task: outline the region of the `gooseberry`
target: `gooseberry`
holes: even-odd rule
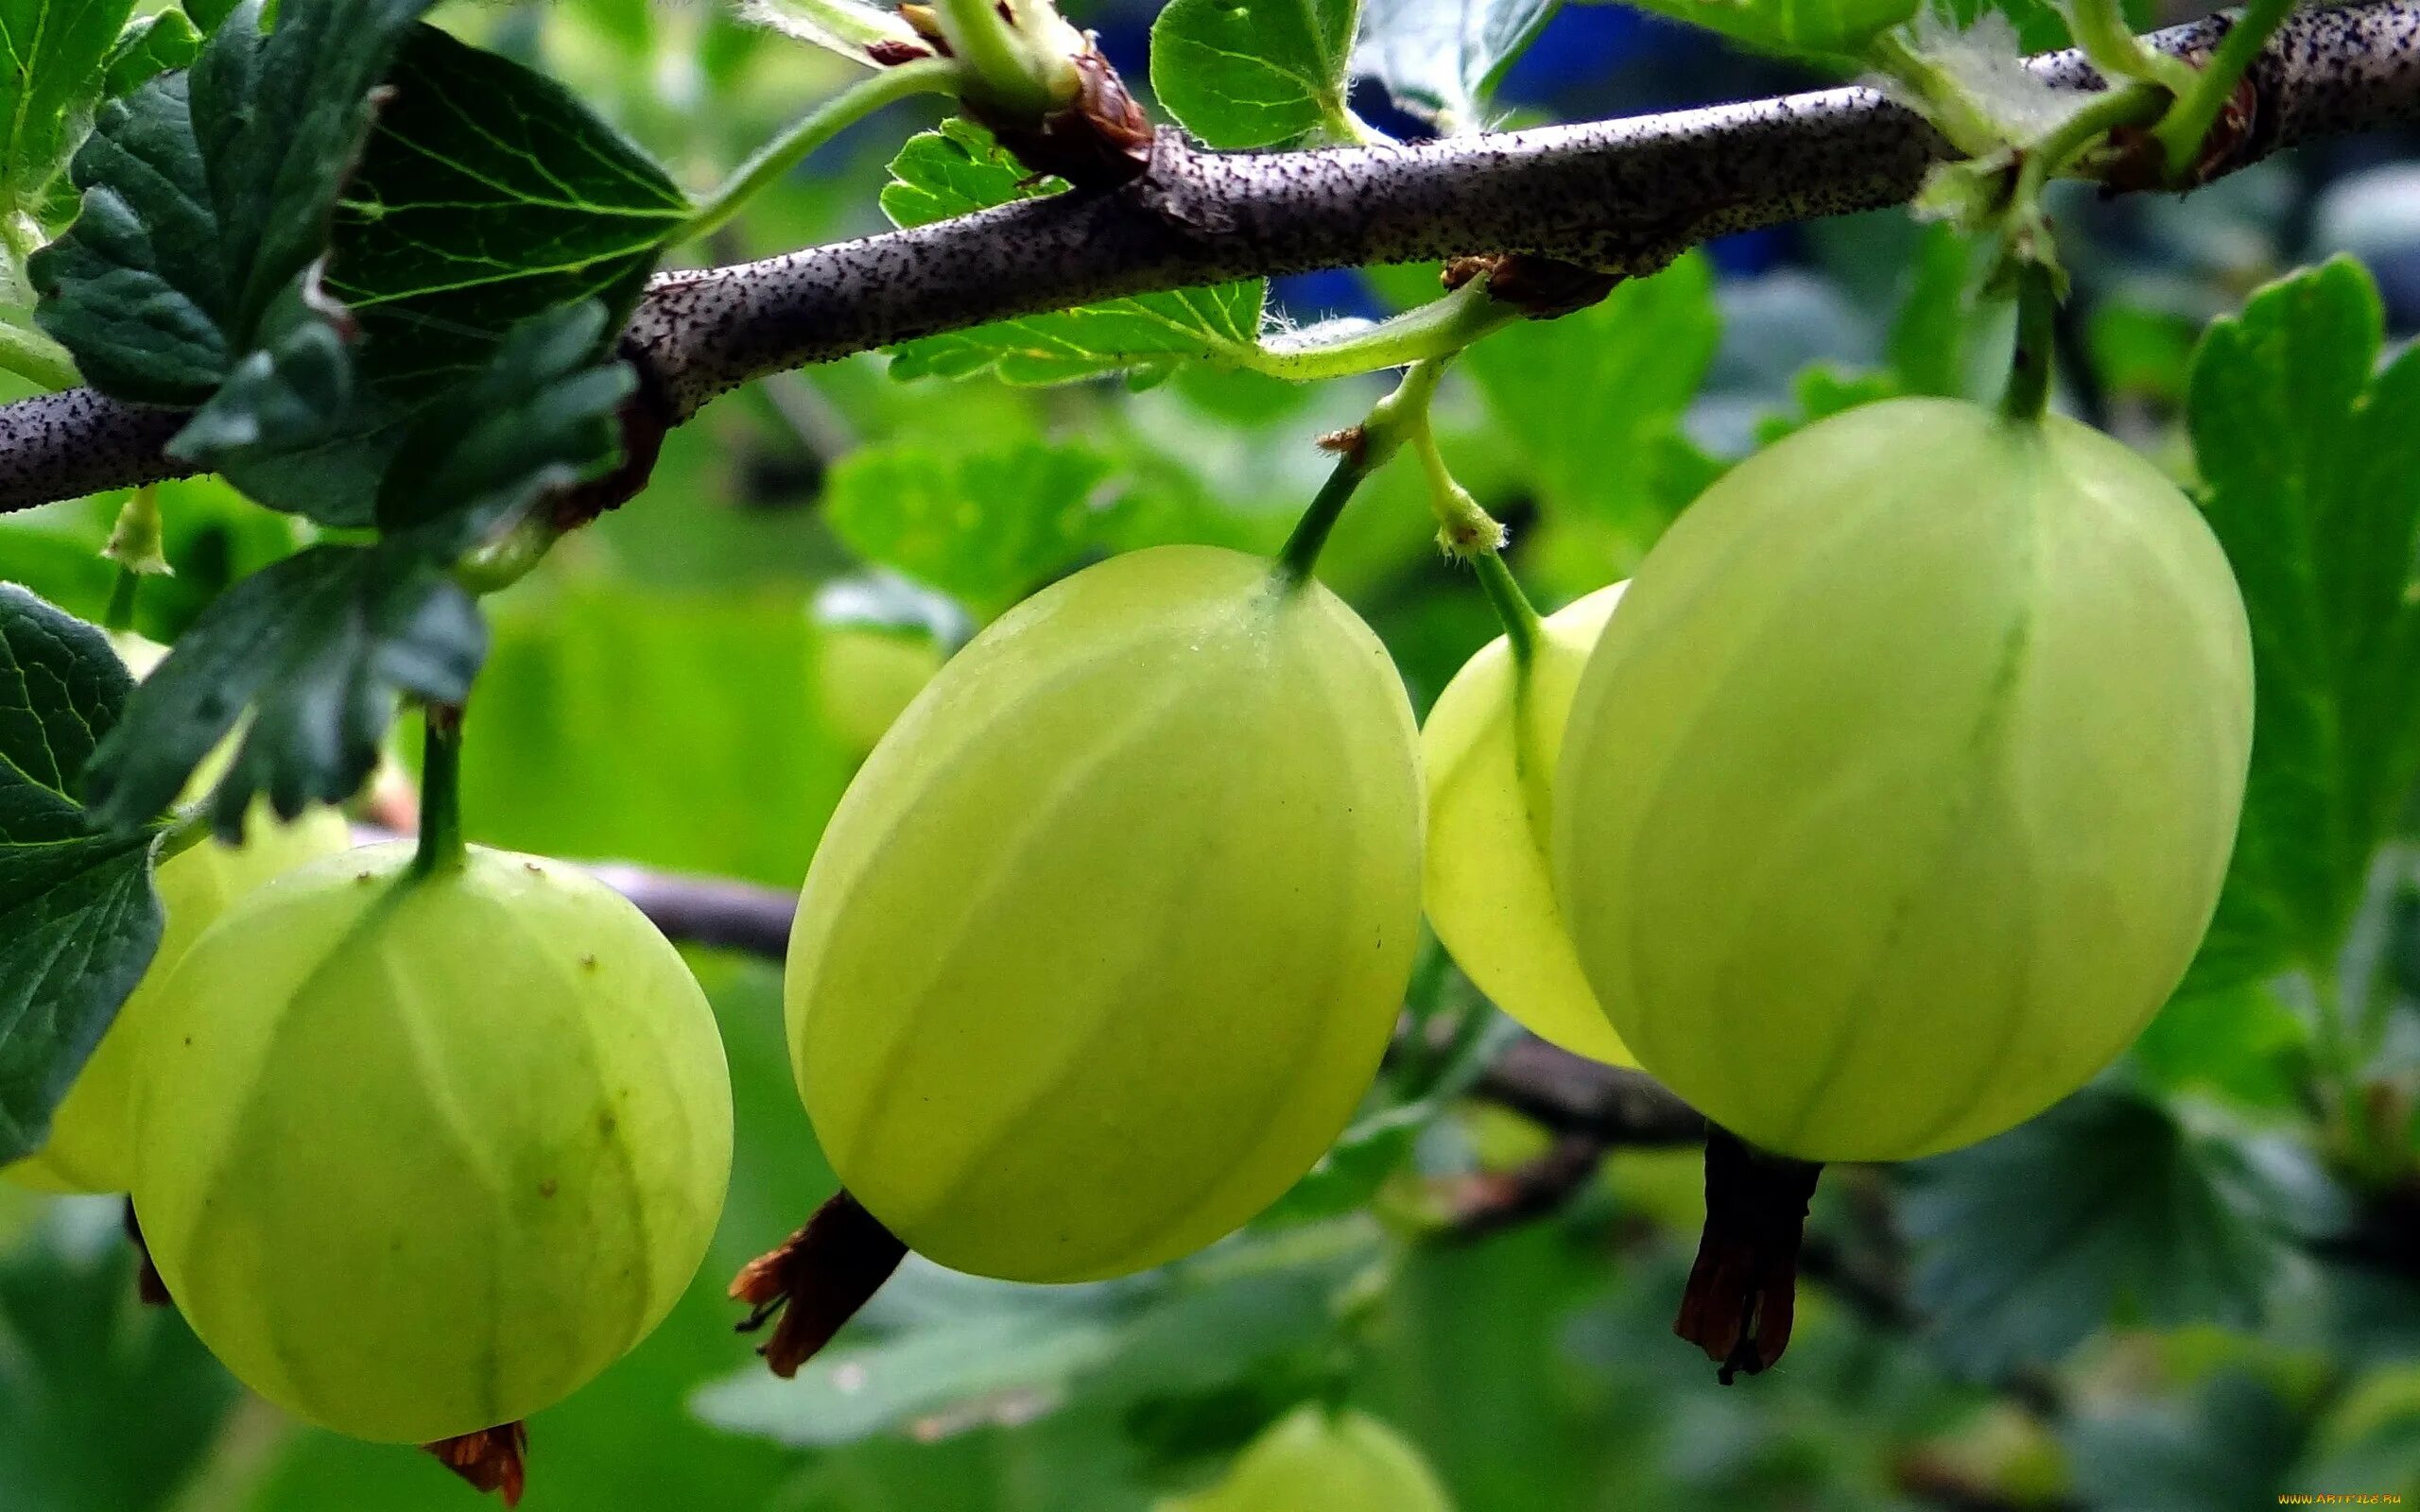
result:
[[[1282,1193],[1331,1144],[1369,1085],[1402,1002],[1418,926],[1421,806],[1414,726],[1399,676],[1371,630],[1327,590],[1255,558],[1210,547],[1164,546],[1112,558],[1056,584],[1003,616],[948,663],[878,744],[835,814],[804,883],[785,986],[794,1070],[823,1149],[856,1200],[909,1246],[945,1266],[1019,1280],[1067,1281],[1132,1272],[1187,1253],[1233,1230]]]
[[[2074,1090],[2119,1055],[2177,984],[2210,919],[2232,847],[2247,769],[2254,703],[2247,617],[2224,556],[2198,511],[2156,468],[2110,438],[2065,419],[2019,422],[1962,402],[1912,398],[1867,405],[1818,422],[1740,464],[1691,506],[1646,559],[1580,680],[1557,777],[1553,850],[1559,892],[1580,962],[1621,1038],[1650,1072],[1752,1147],[1809,1161],[1901,1160],[1956,1147],[2004,1130]]]
[[[474,848],[458,864],[413,870],[411,847],[395,843],[318,862],[248,896],[205,932],[167,981],[137,1070],[135,1206],[158,1272],[197,1332],[239,1379],[280,1406],[338,1432],[389,1443],[439,1441],[515,1421],[561,1399],[617,1358],[661,1321],[701,1261],[726,1188],[733,1128],[727,1071],[711,1010],[677,953],[629,902],[582,872],[550,862]]]
[[[1311,1404],[1296,1410],[1261,1434],[1240,1453],[1221,1482],[1196,1495],[1163,1500],[1154,1512],[1451,1512],[1451,1501],[1420,1452],[1389,1425],[1366,1414]]]
[[[1541,1038],[1589,1057],[1619,1066],[1635,1064],[1595,999],[1563,927],[1547,861],[1554,771],[1572,698],[1584,664],[1624,589],[1617,583],[1589,594],[1547,618],[1526,670],[1516,663],[1506,637],[1499,637],[1470,658],[1439,696],[1422,730],[1421,746],[1427,784],[1427,827],[1424,895],[1429,921],[1454,960],[1488,998]]]

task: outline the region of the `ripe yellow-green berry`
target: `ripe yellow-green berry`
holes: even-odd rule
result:
[[[2174,988],[2208,924],[2232,848],[2250,753],[2254,692],[2246,614],[2224,556],[2198,511],[2153,466],[2111,438],[2064,419],[2018,422],[1956,401],[1901,400],[1857,408],[1809,427],[1737,466],[1687,509],[1634,576],[1578,688],[1558,774],[1553,848],[1559,893],[1580,961],[1618,1032],[1648,1071],[1750,1145],[1808,1160],[1898,1160],[1953,1148],[2000,1132],[2076,1089],[2122,1051]]]
[[[1368,1087],[1398,1014],[1418,927],[1421,804],[1414,727],[1399,677],[1370,629],[1326,589],[1230,550],[1167,546],[1114,558],[1055,585],[1001,618],[942,669],[874,749],[831,822],[803,889],[786,982],[794,1068],[823,1148],[856,1199],[912,1248],[952,1268],[1025,1280],[1066,1281],[1133,1272],[1196,1249],[1241,1225],[1300,1177],[1335,1139]]]
[[[1273,1425],[1248,1446],[1219,1483],[1196,1495],[1162,1500],[1154,1512],[1453,1512],[1451,1500],[1420,1452],[1390,1426],[1361,1412],[1306,1404]]]
[[[318,863],[246,898],[200,937],[169,979],[138,1067],[136,1209],[160,1275],[197,1332],[243,1382],[298,1416],[364,1439],[412,1443],[443,1439],[526,1418],[582,1384],[646,1335],[677,1299],[706,1250],[725,1191],[733,1131],[727,1071],[711,1010],[677,953],[628,902],[573,868],[474,847],[458,865],[410,875],[411,847],[390,844]]]
[[[1553,893],[1548,860],[1553,776],[1574,692],[1590,653],[1625,587],[1615,583],[1547,616],[1527,669],[1517,664],[1506,637],[1499,637],[1470,658],[1439,696],[1421,730],[1428,799],[1424,896],[1430,923],[1457,964],[1493,1002],[1541,1038],[1600,1062],[1635,1064],[1599,1006],[1575,957]]]

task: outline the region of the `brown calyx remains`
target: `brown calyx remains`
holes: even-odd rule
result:
[[[527,1436],[526,1424],[516,1421],[424,1445],[424,1450],[481,1493],[498,1493],[508,1507],[517,1506],[526,1488]]]
[[[1705,1220],[1701,1244],[1674,1326],[1674,1333],[1703,1349],[1719,1366],[1719,1381],[1728,1385],[1738,1373],[1758,1373],[1779,1360],[1789,1343],[1793,1318],[1796,1277],[1807,1210],[1823,1166],[1757,1151],[1726,1131],[1709,1125],[1705,1154]]]
[[[882,1287],[908,1253],[907,1246],[843,1190],[838,1193],[779,1247],[747,1263],[732,1282],[728,1295],[752,1308],[735,1331],[752,1333],[779,1315],[772,1336],[757,1349],[776,1375],[789,1379]]]

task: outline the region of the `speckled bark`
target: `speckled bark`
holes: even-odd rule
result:
[[[1946,148],[1922,120],[1864,89],[1843,89],[1687,112],[1396,147],[1270,154],[1204,154],[1164,133],[1152,172],[1115,194],[1053,198],[736,266],[664,276],[648,292],[628,333],[678,421],[718,394],[765,374],[996,318],[1220,279],[1504,250],[1536,252],[1605,268],[1642,271],[1713,235],[1902,202]],[[2255,68],[2257,103],[2248,137],[2212,171],[2227,173],[2300,141],[2420,121],[2420,0],[2371,0],[2368,4],[2303,12],[2289,22]],[[156,450],[177,420],[75,393],[0,407],[0,510],[168,474]],[[2187,55],[2205,51],[2229,25],[2223,16],[2156,34],[2157,45]],[[2053,81],[2084,88],[2099,82],[2072,53],[2036,60]]]

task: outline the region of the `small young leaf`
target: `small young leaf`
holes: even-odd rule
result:
[[[102,95],[112,52],[132,9],[132,0],[0,0],[0,215],[35,215],[76,145],[94,108]]]
[[[288,818],[312,802],[340,803],[355,792],[373,767],[399,693],[444,702],[462,700],[485,651],[485,631],[475,603],[440,564],[403,541],[370,546],[321,544],[297,554],[236,584],[202,613],[142,686],[93,757],[85,786],[96,816],[119,828],[142,823],[174,799],[205,755],[252,710],[241,747],[213,796],[213,822],[219,834],[234,840],[254,797],[264,794]]]
[[[43,327],[74,353],[87,381],[115,397],[140,403],[199,405],[253,345],[268,310],[325,249],[336,193],[359,154],[372,116],[371,95],[412,22],[434,0],[332,0],[281,7],[274,31],[260,32],[261,0],[246,0],[204,43],[190,70],[155,77],[129,96],[104,105],[71,173],[84,201],[75,225],[30,262]]]
[[[893,349],[892,375],[903,380],[925,376],[960,377],[987,373],[1012,385],[1049,385],[1123,371],[1156,377],[1185,359],[1230,360],[1257,340],[1265,296],[1263,282],[1250,281],[1137,296],[913,340]],[[1024,170],[977,125],[955,118],[911,139],[894,159],[880,202],[887,215],[901,228],[914,227],[1064,188],[1057,180],[1029,183]]]
[[[2208,1321],[2246,1327],[2257,1319],[2290,1238],[2321,1236],[2343,1223],[2344,1196],[2303,1149],[2278,1139],[2187,1126],[2167,1107],[2134,1091],[2104,1085],[2088,1089],[2009,1134],[1913,1167],[1901,1220],[1916,1249],[1915,1297],[1952,1364],[1963,1372],[1992,1379],[2020,1362],[2052,1362],[2114,1315],[2162,1324]]]
[[[2238,841],[2217,918],[2183,991],[2216,990],[2294,965],[2330,971],[2377,846],[2390,831],[2420,765],[2420,598],[2413,593],[2414,542],[2420,542],[2420,352],[2377,372],[2384,320],[2377,286],[2360,264],[2342,258],[2268,287],[2237,317],[2213,323],[2195,354],[2189,384],[2189,416],[2209,516],[2244,593],[2254,638],[2256,698],[2252,771]]]
[[[1561,0],[1364,0],[1360,34],[1352,57],[1354,73],[1378,79],[1400,107],[1429,121],[1448,134],[1480,129],[1486,101],[1501,76],[1537,36],[1553,14]]]
[[[990,612],[1013,602],[1098,543],[1112,516],[1097,496],[1110,470],[1106,460],[1089,449],[1033,441],[954,462],[905,447],[865,448],[851,454],[832,469],[823,507],[833,529],[855,552]]]
[[[336,214],[327,270],[328,290],[350,306],[363,330],[365,376],[384,392],[413,398],[479,367],[497,338],[526,318],[591,299],[600,300],[614,327],[628,315],[666,242],[687,224],[691,205],[661,166],[562,85],[523,66],[424,26],[413,27],[387,81],[390,91]]]
[[[56,1106],[148,963],[158,942],[163,915],[148,880],[152,810],[118,834],[96,833],[75,796],[97,741],[109,734],[127,700],[132,680],[101,632],[13,585],[0,583],[0,1163],[39,1148]]]
[[[1150,78],[1158,100],[1186,129],[1215,148],[1245,148],[1289,144],[1320,131],[1349,138],[1348,72],[1358,19],[1359,0],[1170,0],[1151,27]]]

